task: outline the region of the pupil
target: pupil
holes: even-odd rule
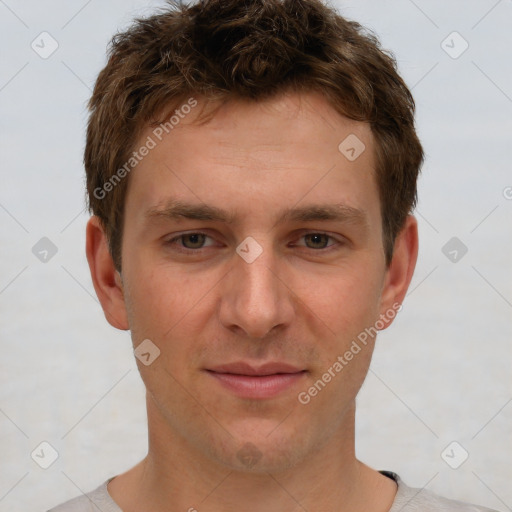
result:
[[[198,237],[200,237],[204,235],[199,234],[190,234],[185,236],[185,240],[188,238],[193,246],[197,244],[201,245],[201,241],[198,240]]]
[[[321,239],[320,241],[319,239],[325,238],[325,235],[321,234],[313,234],[308,236],[312,237],[311,238],[313,242],[313,244],[316,244],[321,243]]]

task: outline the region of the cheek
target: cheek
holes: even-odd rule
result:
[[[187,283],[178,283],[174,273],[161,271],[157,268],[151,268],[141,262],[131,267],[137,269],[136,273],[128,276],[125,296],[132,335],[134,343],[145,338],[160,340],[165,332],[169,331],[190,308],[188,304],[191,295],[183,292]]]
[[[142,379],[149,393],[160,407],[164,408],[173,406],[185,397],[178,383],[184,380],[184,374],[190,371],[186,363],[191,360],[191,354],[194,350],[194,341],[198,336],[189,328],[194,325],[191,320],[196,300],[183,290],[182,282],[177,283],[176,278],[169,277],[170,273],[154,271],[150,272],[138,272],[137,278],[130,282],[131,285],[126,294],[132,342],[134,349],[142,344],[143,340],[150,340],[156,347],[158,355],[148,366],[142,360],[137,358],[136,362]]]
[[[364,264],[340,269],[321,279],[311,277],[306,280],[299,295],[315,317],[325,325],[327,330],[338,340],[346,340],[347,336],[354,336],[378,318],[378,311],[380,295],[381,277],[377,272],[372,272],[372,266]]]
[[[207,279],[198,279],[193,276],[171,267],[153,266],[139,264],[136,268],[140,269],[130,282],[130,286],[126,291],[127,308],[134,347],[146,339],[150,340],[161,350],[157,362],[177,376],[188,370],[189,363],[195,360],[195,354],[205,329],[212,307],[208,299],[207,293],[212,287]]]

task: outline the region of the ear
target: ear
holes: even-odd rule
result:
[[[381,297],[380,308],[380,317],[386,328],[391,324],[401,304],[404,299],[412,278],[417,261],[418,249],[418,231],[416,218],[410,215],[406,219],[404,226],[398,235],[395,241],[394,246],[393,256],[385,276]]]
[[[121,330],[128,330],[129,328],[124,298],[122,280],[120,274],[115,268],[109,249],[107,238],[100,220],[97,216],[93,216],[87,223],[86,234],[86,253],[93,283],[96,293],[108,322],[114,327]]]

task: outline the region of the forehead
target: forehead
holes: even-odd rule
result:
[[[152,148],[131,173],[127,202],[134,204],[138,211],[147,211],[174,200],[207,204],[219,207],[229,205],[228,211],[248,215],[256,207],[254,201],[262,202],[275,211],[297,204],[343,203],[348,207],[379,215],[378,193],[375,181],[373,146],[374,140],[368,124],[351,120],[339,114],[320,93],[301,94],[289,93],[266,101],[231,100],[216,109],[206,123],[199,122],[204,104],[200,98],[190,98],[174,108],[161,125],[148,127],[139,139],[139,146],[150,140]]]
[[[161,110],[158,121],[144,131],[141,138],[152,137],[158,145],[164,139],[169,139],[171,134],[182,139],[205,136],[220,143],[219,151],[229,146],[236,151],[254,151],[258,149],[270,149],[274,146],[300,147],[305,144],[304,149],[309,151],[312,144],[317,145],[330,146],[330,153],[337,155],[338,145],[346,136],[351,134],[356,136],[367,145],[374,145],[373,136],[369,124],[350,119],[340,114],[320,92],[299,93],[291,91],[285,92],[266,100],[252,100],[237,98],[231,98],[223,102],[206,99],[200,96],[189,96]]]
[[[345,133],[353,133],[373,143],[372,133],[368,124],[352,120],[339,114],[324,96],[318,92],[301,93],[291,92],[285,92],[266,100],[253,101],[245,99],[231,99],[222,104],[215,102],[206,102],[199,97],[197,108],[181,118],[176,128],[186,132],[187,127],[195,126],[209,132],[217,132],[219,139],[227,133],[232,140],[232,146],[254,149],[258,145],[266,144],[270,147],[279,144],[295,145],[316,137],[312,137],[317,130],[327,144],[334,142]],[[207,115],[207,122],[197,125],[203,113]],[[174,111],[179,110],[186,104],[183,102]],[[224,144],[229,145],[230,140],[226,139]],[[324,138],[328,132],[331,137]]]

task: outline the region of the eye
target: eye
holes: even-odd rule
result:
[[[171,239],[165,242],[168,245],[177,245],[178,250],[183,250],[179,248],[181,247],[190,251],[201,249],[206,246],[204,245],[205,239],[210,238],[210,237],[204,233],[200,232],[192,232],[188,233],[182,234]],[[177,241],[181,241],[180,245]]]
[[[322,232],[310,232],[312,233],[307,233],[302,236],[301,239],[303,238],[306,242],[306,247],[313,249],[319,250],[326,249],[336,244],[336,240],[331,236],[326,233]],[[327,245],[329,240],[334,240],[334,244]]]
[[[165,241],[165,245],[170,246],[177,251],[185,253],[200,253],[202,249],[215,245],[212,238],[205,233],[201,232],[191,232],[187,233],[183,233],[170,239]],[[310,232],[302,235],[299,240],[304,239],[305,243],[296,245],[319,252],[337,248],[335,246],[343,245],[341,241],[326,233],[322,232]],[[212,243],[204,243],[209,239]],[[333,241],[329,244],[329,240]]]

